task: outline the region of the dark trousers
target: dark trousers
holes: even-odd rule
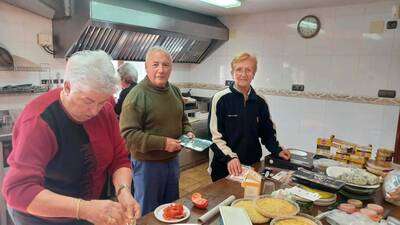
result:
[[[163,162],[141,161],[133,159],[132,162],[134,186],[135,186],[134,193],[135,198],[141,206],[142,215],[144,215],[155,210],[156,207],[163,204],[173,202],[179,198],[179,164],[178,157],[177,157],[167,162]]]
[[[211,163],[211,170],[212,168],[211,174],[211,178],[213,182],[214,182],[220,179],[227,177],[229,174],[229,172],[227,168],[227,164],[213,159],[213,161]]]
[[[92,225],[89,222],[82,220],[67,219],[63,220],[53,219],[46,219],[38,217],[25,213],[16,210],[9,207],[7,207],[10,216],[12,221],[13,221],[14,225]]]

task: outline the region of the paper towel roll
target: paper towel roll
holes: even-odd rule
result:
[[[236,198],[234,195],[232,195],[230,196],[216,206],[200,217],[199,218],[198,220],[204,223],[205,223],[214,216],[219,213],[219,206],[226,206],[231,204]]]

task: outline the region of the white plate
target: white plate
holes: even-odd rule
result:
[[[307,153],[304,151],[296,149],[289,149],[289,152],[294,155],[302,156],[303,157],[307,156]]]
[[[157,219],[162,222],[167,223],[177,223],[185,220],[189,218],[190,216],[190,211],[184,204],[183,206],[185,214],[186,215],[182,218],[181,219],[169,220],[164,219],[163,214],[163,210],[168,206],[174,203],[168,203],[159,206],[155,209],[154,214],[156,218]]]
[[[329,177],[337,178],[338,177],[343,173],[347,172],[347,171],[351,170],[351,168],[338,166],[332,166],[327,168],[326,173]],[[351,183],[346,182],[346,184],[351,186],[365,188],[371,189],[375,189],[380,187],[380,184],[372,185],[359,185]]]

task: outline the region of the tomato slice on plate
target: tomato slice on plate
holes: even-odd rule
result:
[[[182,204],[176,203],[174,203],[166,207],[163,211],[163,215],[164,219],[168,220],[177,219],[183,218],[185,215],[184,209]]]

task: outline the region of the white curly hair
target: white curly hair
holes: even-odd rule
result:
[[[112,59],[107,53],[101,50],[92,51],[84,50],[75,53],[68,59],[65,72],[64,79],[65,82],[70,82],[72,91],[77,90],[85,91],[90,90],[94,90],[98,92],[109,94],[114,94],[118,87],[119,78],[115,71],[114,67],[111,61]]]
[[[126,82],[129,83],[137,82],[138,78],[138,72],[135,67],[132,63],[124,63],[119,67],[117,71],[119,75],[121,80]]]
[[[146,54],[145,61],[147,62],[152,54],[156,52],[161,52],[168,56],[172,64],[173,60],[170,53],[169,52],[169,51],[164,48],[160,46],[154,46],[152,47],[148,50]]]

